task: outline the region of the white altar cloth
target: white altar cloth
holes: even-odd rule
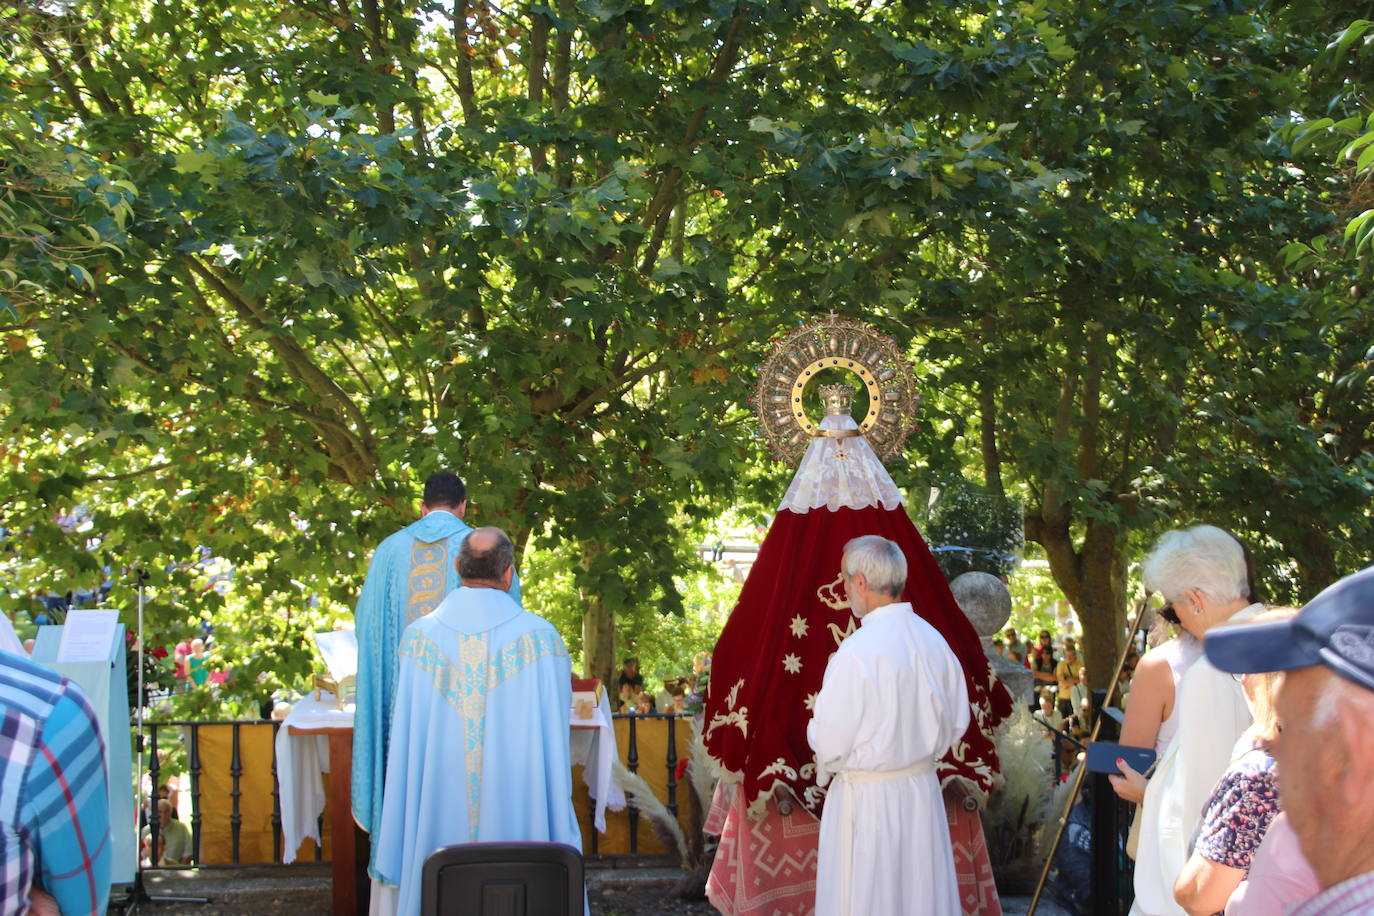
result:
[[[619,811],[625,808],[626,800],[623,790],[612,780],[612,766],[617,757],[616,738],[608,702],[605,698],[595,708],[594,715],[598,721],[597,725],[576,724],[570,732],[571,763],[584,766],[584,780],[590,795],[595,802],[594,825],[597,832],[606,833],[605,810]]]
[[[328,738],[324,735],[292,735],[290,729],[353,728],[354,706],[350,702],[340,711],[332,695],[325,693],[319,702],[310,694],[297,700],[276,734],[275,747],[283,839],[283,864],[292,863],[303,840],[308,837],[320,843],[319,820],[327,795],[321,775],[329,772]],[[616,739],[608,704],[604,700],[595,708],[596,726],[579,721],[570,729],[570,749],[573,764],[584,766],[584,780],[591,796],[595,800],[594,825],[599,832],[605,833],[605,810],[622,811],[626,805],[625,792],[612,780],[612,764],[617,758]],[[570,724],[575,717],[570,709]]]
[[[283,839],[283,864],[292,863],[303,840],[308,837],[320,844],[319,819],[327,798],[321,774],[329,772],[328,736],[324,735],[293,735],[289,729],[353,728],[354,706],[349,703],[340,711],[333,696],[325,693],[318,702],[311,693],[297,701],[277,732],[275,747]]]

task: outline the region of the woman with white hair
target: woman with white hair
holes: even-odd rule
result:
[[[1241,686],[1228,674],[1218,671],[1204,658],[1197,658],[1180,678],[1174,704],[1177,711],[1177,731],[1159,759],[1155,774],[1144,786],[1140,836],[1135,873],[1136,900],[1131,913],[1146,916],[1185,916],[1173,895],[1174,885],[1188,859],[1190,838],[1213,788],[1228,766],[1233,748],[1252,720]],[[1212,525],[1165,532],[1143,563],[1142,576],[1146,588],[1161,593],[1186,633],[1198,641],[1214,626],[1248,620],[1264,611],[1263,605],[1251,602],[1251,582],[1244,548],[1234,536]],[[1132,784],[1138,792],[1144,777],[1125,764],[1118,763],[1123,775],[1113,782]]]

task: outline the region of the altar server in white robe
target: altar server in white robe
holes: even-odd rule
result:
[[[522,609],[508,594],[513,575],[513,546],[500,529],[480,527],[464,540],[457,563],[462,583],[434,611],[407,626],[399,647],[399,673],[375,862],[381,885],[374,884],[372,913],[393,911],[408,916],[420,913],[422,866],[429,853],[445,845],[478,842],[559,842],[581,848],[580,831],[573,806],[569,735],[571,672],[567,649],[555,629],[545,620]]]
[[[959,916],[961,910],[954,861],[935,765],[969,725],[970,710],[962,667],[942,636],[906,603],[897,601],[905,586],[907,563],[899,545],[876,535],[853,539],[845,547],[841,571],[851,609],[861,626],[843,641],[829,662],[806,734],[816,757],[818,785],[829,785],[820,828],[816,916]]]

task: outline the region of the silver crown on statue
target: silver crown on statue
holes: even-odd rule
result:
[[[853,386],[842,383],[829,385],[822,385],[819,390],[824,408],[827,416],[842,415],[849,415],[852,408],[852,400],[856,390]]]

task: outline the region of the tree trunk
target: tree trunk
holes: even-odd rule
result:
[[[583,660],[583,676],[600,679],[610,695],[615,698],[615,685],[612,679],[616,673],[615,617],[613,609],[607,607],[604,598],[593,588],[581,587],[579,593],[584,602],[582,626]],[[580,540],[579,545],[584,570],[592,574],[605,553],[605,545],[595,540]]]
[[[601,598],[593,597],[588,600],[583,616],[583,655],[584,661],[582,673],[586,676],[600,679],[611,697],[615,697],[615,638],[614,617]]]
[[[1284,543],[1285,551],[1296,560],[1299,583],[1299,600],[1305,602],[1339,578],[1333,542],[1328,531],[1323,527],[1313,526],[1295,543]]]
[[[1080,562],[1081,578],[1080,599],[1074,603],[1083,627],[1082,657],[1087,669],[1089,685],[1093,688],[1105,688],[1114,674],[1124,648],[1125,596],[1125,558],[1122,551],[1122,538],[1115,527],[1101,522],[1089,526],[1084,542]]]
[[[1114,673],[1124,646],[1123,626],[1125,618],[1125,557],[1123,553],[1123,539],[1115,526],[1104,522],[1089,523],[1081,548],[1075,548],[1068,524],[1048,525],[1033,517],[1028,519],[1027,538],[1041,544],[1048,556],[1053,577],[1076,611],[1083,628],[1080,657],[1087,669],[1089,685],[1093,688],[1105,688]]]

